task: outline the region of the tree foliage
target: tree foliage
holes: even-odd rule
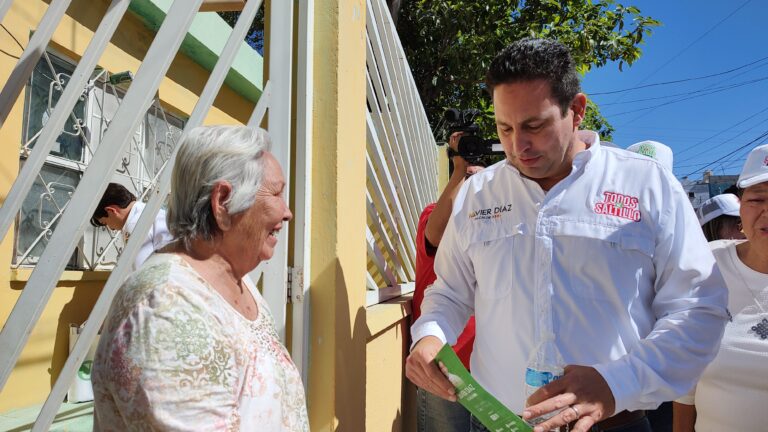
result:
[[[555,38],[570,48],[578,70],[583,75],[592,68],[616,61],[620,70],[626,65],[630,65],[641,56],[640,44],[660,22],[641,14],[639,8],[621,5],[614,0],[458,0],[403,0],[399,10],[397,29],[428,116],[433,126],[437,125],[445,108],[480,108],[485,114],[479,123],[487,135],[495,135],[492,105],[483,85],[484,75],[495,54],[512,42],[527,37]],[[599,132],[602,137],[609,139],[613,129],[593,102],[589,104],[585,126]]]
[[[261,55],[264,55],[264,7],[260,7],[247,33],[244,41]],[[233,28],[241,14],[238,10],[234,12],[218,12],[219,16]]]

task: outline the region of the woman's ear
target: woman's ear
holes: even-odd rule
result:
[[[218,227],[222,231],[228,231],[231,227],[231,218],[227,206],[232,194],[232,187],[230,183],[225,181],[219,181],[214,184],[211,193],[211,210]]]

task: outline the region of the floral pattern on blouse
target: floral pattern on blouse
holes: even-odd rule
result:
[[[120,289],[114,300],[100,339],[92,376],[95,400],[94,431],[145,431],[162,430],[185,431],[309,431],[303,386],[299,374],[286,349],[279,340],[267,304],[248,278],[244,279],[259,308],[258,317],[251,322],[241,315],[180,256],[171,254],[155,254]]]

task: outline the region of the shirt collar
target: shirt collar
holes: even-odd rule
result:
[[[576,132],[579,139],[587,144],[587,149],[576,154],[572,163],[574,172],[587,164],[592,159],[601,153],[601,148],[599,135],[595,132],[590,130],[581,130]],[[506,167],[510,169],[520,177],[522,173],[505,159],[504,163]]]
[[[123,233],[129,236],[135,227],[141,214],[145,204],[137,200],[132,207],[126,219],[126,221],[122,229]]]
[[[588,130],[579,130],[577,134],[578,139],[584,142],[588,146],[585,150],[576,154],[573,161],[573,170],[575,171],[585,166],[592,159],[600,155],[601,151],[600,138],[596,132]]]

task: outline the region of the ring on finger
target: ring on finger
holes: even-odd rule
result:
[[[570,405],[570,407],[569,407],[575,414],[577,419],[579,419],[581,417],[580,413],[576,407],[575,405]]]

